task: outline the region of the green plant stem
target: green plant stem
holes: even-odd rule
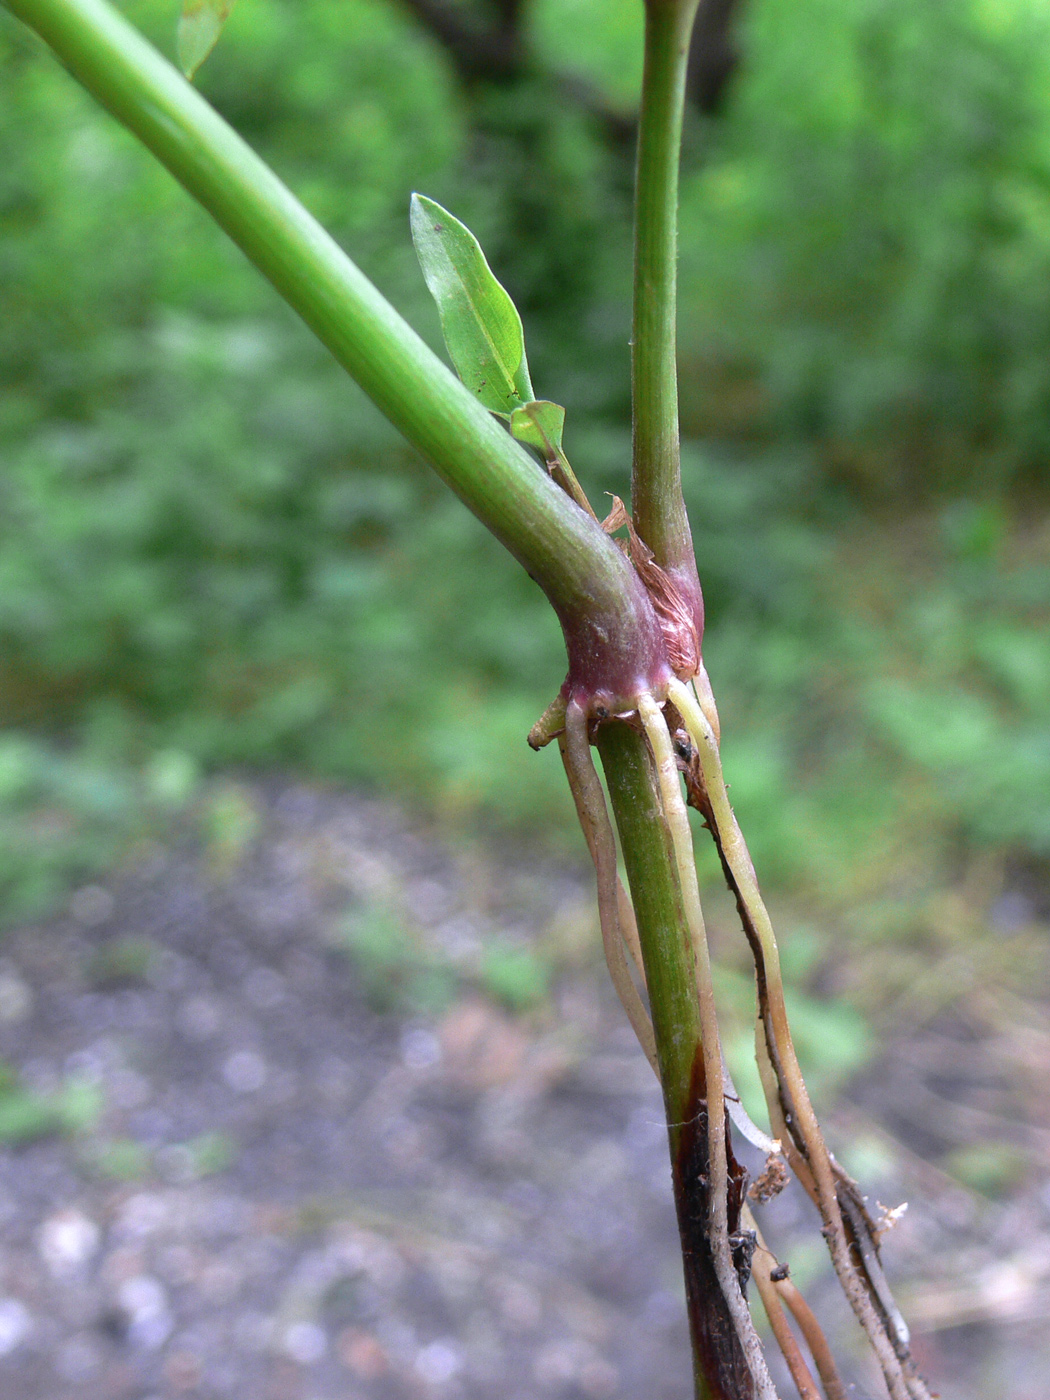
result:
[[[676,326],[678,180],[688,45],[698,0],[646,0],[645,54],[636,181],[632,383],[634,426],[632,512],[636,528],[661,567],[673,574],[692,602],[700,597],[690,531],[681,489],[678,408]]]
[[[42,36],[76,78],[153,152],[235,241],[397,427],[426,456],[453,489],[540,583],[561,618],[570,651],[591,657],[602,651],[601,665],[614,691],[629,688],[636,675],[655,666],[657,632],[649,601],[628,562],[596,524],[565,495],[448,370],[270,170],[168,62],[104,0],[6,0],[11,11]],[[595,689],[601,678],[587,677],[586,683]]]
[[[732,1259],[729,1241],[727,1147],[729,1135],[723,1084],[723,1064],[710,957],[699,892],[691,833],[671,738],[662,710],[650,695],[639,697],[639,714],[654,757],[662,805],[674,853],[685,918],[692,946],[706,1090],[706,1103],[709,1195],[708,1232],[715,1274],[745,1356],[760,1400],[777,1400]]]
[[[608,723],[597,728],[596,742],[606,776],[639,930],[663,1088],[673,1146],[689,1109],[694,1064],[702,1044],[693,946],[685,916],[673,844],[664,821],[656,773],[643,736],[625,725]]]
[[[750,1400],[754,1393],[749,1369],[718,1281],[707,1231],[708,1209],[707,1095],[694,948],[688,927],[675,850],[663,808],[656,768],[644,736],[625,723],[600,724],[595,736],[607,781],[636,914],[665,1103],[676,1204],[684,1258],[697,1400]]]

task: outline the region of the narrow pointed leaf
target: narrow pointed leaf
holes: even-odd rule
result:
[[[462,381],[490,411],[510,415],[515,408],[534,399],[525,356],[522,323],[509,294],[495,278],[473,233],[435,202],[415,193],[411,202],[411,226],[413,240],[424,277],[438,307],[443,333],[451,360]]]
[[[565,418],[565,408],[550,401],[532,401],[512,410],[510,423],[511,433],[517,439],[537,449],[549,458],[562,452],[562,436]]]
[[[180,66],[188,79],[192,79],[201,65],[213,49],[232,10],[234,0],[184,0],[182,11],[177,30],[177,54]]]
[[[597,520],[594,510],[564,454],[562,445],[565,411],[562,406],[549,401],[532,401],[515,408],[510,417],[510,431],[515,438],[538,450],[543,456],[551,476],[576,502],[587,513]]]

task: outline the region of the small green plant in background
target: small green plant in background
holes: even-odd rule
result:
[[[154,1152],[133,1138],[99,1136],[90,1138],[81,1145],[79,1157],[91,1173],[104,1180],[134,1182],[159,1176],[182,1184],[224,1172],[236,1159],[237,1147],[230,1135],[220,1131],[210,1131],[184,1142],[171,1144]]]
[[[542,1004],[546,999],[550,988],[551,966],[531,948],[496,939],[489,942],[482,951],[479,973],[481,987],[495,999],[514,1012],[522,1012]]]
[[[103,749],[64,747],[29,736],[9,733],[0,737],[0,923],[7,924],[47,914],[75,883],[106,869],[156,831],[164,830],[196,793],[196,766],[184,755],[163,751],[148,758],[141,766],[117,762]]]
[[[216,878],[227,878],[236,870],[248,855],[262,831],[262,815],[255,800],[245,786],[224,781],[214,786],[203,801],[200,819],[207,863]]]
[[[227,1169],[235,1159],[237,1154],[237,1147],[230,1135],[220,1131],[209,1131],[197,1136],[186,1145],[189,1151],[192,1169],[196,1175],[207,1176],[219,1173]]]
[[[453,967],[427,946],[412,925],[394,909],[380,902],[361,906],[349,914],[336,933],[335,945],[348,953],[359,975],[366,995],[376,1010],[409,1012],[438,1015],[450,1005],[456,994],[458,979]]]
[[[533,948],[495,936],[482,941],[477,951],[453,959],[436,947],[393,900],[376,900],[357,904],[336,927],[331,944],[350,958],[368,1000],[376,1010],[439,1017],[457,997],[472,989],[478,989],[513,1012],[523,1013],[546,1003],[554,963]]]
[[[957,1179],[966,1185],[994,1199],[1003,1197],[1031,1172],[1031,1156],[1017,1145],[1007,1142],[972,1142],[950,1153],[944,1163],[945,1168]]]
[[[102,1098],[97,1086],[73,1076],[51,1092],[39,1092],[22,1087],[15,1069],[0,1062],[0,1143],[20,1144],[56,1133],[78,1135],[91,1132],[102,1112]]]
[[[125,936],[109,939],[98,945],[89,956],[85,972],[90,984],[100,990],[147,984],[151,973],[156,966],[159,947],[152,940],[140,937]]]
[[[146,1179],[151,1173],[151,1156],[148,1149],[135,1139],[123,1137],[103,1138],[85,1145],[80,1158],[94,1175],[104,1180],[134,1182]]]

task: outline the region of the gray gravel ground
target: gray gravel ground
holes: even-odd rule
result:
[[[596,936],[584,872],[523,861],[497,878],[481,858],[450,851],[390,810],[350,795],[279,784],[229,789],[242,808],[241,838],[143,849],[122,875],[76,892],[66,915],[8,937],[0,961],[0,1052],[30,1088],[81,1103],[80,1130],[0,1150],[0,1395],[5,1400],[496,1400],[684,1400],[689,1393],[686,1330],[658,1090],[595,963]],[[891,1120],[906,1100],[928,1128],[938,1117],[922,1097],[928,1055],[974,1039],[948,1022],[889,1054],[832,1114],[832,1137],[857,1130],[890,1143],[874,1184],[886,1203],[912,1199],[886,1257],[921,1326],[916,1347],[945,1400],[1045,1400],[1050,1393],[1050,1193],[1035,1177],[997,1205],[963,1189],[922,1158],[918,1129]],[[441,1010],[376,1009],[377,971],[346,955],[344,929],[378,912],[406,935],[451,992]],[[767,1210],[764,1225],[849,1355],[858,1396],[882,1394],[827,1279],[807,1207],[791,1189]],[[538,946],[557,973],[549,1005],[513,1016],[478,986],[484,948]],[[1023,1152],[1045,1141],[1031,1116],[1009,1121]],[[1036,1023],[1024,1051],[1038,1063],[1050,1039]],[[986,1053],[1007,1078],[1013,1049]]]

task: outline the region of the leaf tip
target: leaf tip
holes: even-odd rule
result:
[[[215,46],[230,15],[235,0],[184,0],[176,34],[176,49],[179,65],[187,80],[192,82],[198,70]]]

